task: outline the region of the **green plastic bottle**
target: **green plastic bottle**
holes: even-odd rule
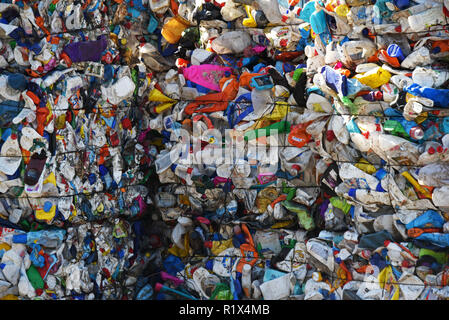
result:
[[[300,226],[304,228],[305,230],[309,231],[314,229],[315,228],[315,224],[313,219],[306,206],[300,204],[293,201],[291,201],[285,200],[281,202],[284,207],[288,210],[297,214]]]
[[[44,282],[40,274],[36,268],[32,265],[31,265],[29,269],[26,272],[26,274],[30,282],[34,289],[44,289]]]
[[[345,199],[338,197],[333,197],[329,199],[329,200],[333,207],[334,207],[341,209],[347,215],[351,208],[351,206]]]
[[[410,138],[410,137],[401,124],[401,123],[395,120],[387,120],[386,122],[385,120],[383,127],[386,132],[396,136],[400,136],[406,138]]]
[[[265,136],[270,136],[270,130],[277,130],[278,133],[289,133],[290,131],[290,127],[291,125],[289,121],[280,121],[266,127],[253,130],[251,130],[245,133],[244,137],[245,141],[251,140],[254,139]]]
[[[295,197],[296,193],[296,189],[291,187],[287,187],[286,183],[284,181],[282,184],[282,193],[288,194],[286,200],[291,200]]]
[[[292,77],[294,81],[297,81],[295,82],[299,81],[300,78],[304,70],[303,68],[299,68],[295,70],[293,74],[293,77]]]
[[[353,115],[358,114],[359,110],[359,107],[354,104],[351,99],[346,96],[342,97],[340,97],[341,102],[347,107],[348,107],[351,114]]]

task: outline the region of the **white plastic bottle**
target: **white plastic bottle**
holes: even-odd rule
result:
[[[408,21],[410,26],[413,31],[422,31],[430,26],[435,25],[446,25],[446,18],[443,9],[443,5],[439,5],[431,8],[432,9],[425,10],[418,14],[414,15],[408,17]]]
[[[390,78],[390,82],[397,86],[401,91],[404,87],[411,85],[412,83],[413,85],[413,81],[411,78],[401,74],[396,74],[398,75],[394,75]]]
[[[413,69],[417,66],[423,66],[430,65],[433,61],[433,60],[430,55],[430,51],[425,47],[422,47],[415,51],[414,51],[409,55],[402,61],[401,66],[403,68],[409,69]]]
[[[418,149],[418,145],[400,137],[388,134],[378,134],[374,133],[372,135],[376,135],[376,137],[372,139],[372,146],[373,151],[386,161],[391,164],[399,163],[400,164],[412,164],[416,163],[419,157],[420,153]]]
[[[298,163],[284,163],[285,170],[291,175],[293,176],[297,176],[301,171],[302,168],[301,167]]]
[[[421,86],[426,87],[430,87],[437,88],[444,84],[449,78],[449,72],[446,70],[436,70],[429,68],[418,67],[413,70],[412,76],[413,82]]]
[[[439,188],[435,188],[432,193],[432,202],[433,202],[435,206],[446,208],[449,208],[449,196],[448,198],[449,190],[449,186],[444,186]],[[445,223],[443,227],[445,233],[449,233],[448,230],[449,224]]]
[[[413,121],[416,117],[418,117],[423,110],[423,105],[415,100],[411,99],[411,100],[408,101],[404,108],[403,115],[405,119],[409,121]]]
[[[355,193],[355,198],[356,200],[368,205],[371,204],[378,204],[391,205],[391,198],[388,192],[369,191],[367,190],[361,189],[357,189]]]

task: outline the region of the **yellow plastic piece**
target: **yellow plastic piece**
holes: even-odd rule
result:
[[[345,4],[344,4],[336,7],[335,12],[338,15],[344,17],[346,17],[350,11],[349,7]]]
[[[50,183],[56,186],[56,179],[54,173],[52,173],[54,172],[50,173],[48,177],[43,181],[43,184]]]
[[[380,67],[376,69],[374,69],[363,74],[359,74],[354,77],[359,80],[361,83],[366,85],[372,88],[377,88],[389,82],[391,75],[388,71]]]
[[[50,210],[49,212],[46,212],[42,209],[41,208],[36,210],[36,215],[35,213],[36,219],[40,220],[51,221],[54,217],[56,213],[56,205],[53,205]]]
[[[80,130],[80,134],[83,139],[85,138],[84,127],[85,126],[81,126]]]
[[[11,295],[7,295],[1,298],[0,299],[1,300],[18,300],[18,297],[14,295],[10,294]]]
[[[287,102],[277,102],[272,112],[261,119],[266,120],[276,120],[274,121],[280,120],[285,118],[290,111],[290,107]]]
[[[103,203],[100,203],[97,208],[97,212],[101,212],[100,213],[104,211],[104,207]]]
[[[393,292],[392,296],[391,296],[390,300],[398,300],[399,298],[400,292],[399,287],[397,284],[397,282],[394,277],[393,274],[391,266],[388,266],[385,268],[379,273],[378,278],[379,283],[380,287],[388,292]]]
[[[164,103],[160,104],[154,108],[154,110],[156,113],[160,113],[166,110],[167,109],[171,108],[176,102],[172,102],[170,103]]]
[[[232,237],[231,239],[220,241],[212,241],[212,246],[211,250],[212,254],[217,255],[226,249],[233,247],[232,241]]]
[[[282,221],[278,222],[271,226],[272,229],[277,229],[286,227],[292,224],[293,222],[293,220],[285,220],[287,221]]]
[[[148,97],[149,101],[162,102],[163,102],[154,108],[155,113],[160,113],[165,110],[171,108],[177,101],[166,96],[159,90],[155,88],[151,90]]]
[[[155,88],[151,90],[148,97],[149,101],[164,102],[175,102],[177,101],[166,96],[159,90]]]
[[[428,113],[426,112],[424,112],[422,113],[415,118],[414,121],[418,124],[422,123],[423,122],[428,119]]]
[[[174,44],[178,43],[181,38],[183,31],[190,26],[190,22],[178,15],[176,15],[176,16],[169,19],[168,20],[164,25],[161,31],[162,36],[166,39],[168,43]]]
[[[322,107],[320,103],[313,103],[313,111],[316,112],[325,112],[325,111]]]
[[[405,171],[401,173],[413,186],[417,191],[427,198],[432,199],[432,195],[424,188],[413,178],[409,172]]]
[[[190,206],[191,204],[187,195],[179,195],[179,203],[187,206]]]
[[[363,157],[359,162],[355,164],[356,167],[361,170],[371,175],[372,174],[376,172],[376,168],[366,160]]]
[[[12,248],[11,247],[9,244],[1,242],[0,245],[0,250],[3,250],[8,251]]]
[[[184,245],[185,249],[179,248],[178,246],[174,245],[172,247],[168,249],[168,253],[172,254],[178,257],[183,258],[189,255],[190,248],[189,243],[189,238],[188,234],[184,234]]]
[[[246,13],[248,17],[244,19],[243,18],[242,24],[247,27],[257,27],[257,24],[254,18],[251,13],[252,8],[250,6],[246,5],[244,5]]]

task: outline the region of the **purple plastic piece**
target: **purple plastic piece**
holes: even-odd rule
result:
[[[79,42],[71,43],[66,46],[63,51],[68,55],[72,62],[91,61],[100,61],[102,56],[103,51],[107,48],[107,39],[105,35],[101,35],[98,40],[92,41],[83,41]]]

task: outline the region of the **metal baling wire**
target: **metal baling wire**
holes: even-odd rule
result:
[[[370,34],[371,35],[375,35],[398,34],[417,34],[433,32],[440,31],[448,31],[449,24],[445,24],[443,25],[440,24],[428,27],[429,29],[421,31],[410,31],[402,32],[391,33],[393,32],[385,33],[379,33],[375,32]],[[256,29],[260,29],[262,30],[268,28],[282,27],[297,26],[304,24],[304,22],[300,23],[278,24],[279,25],[274,24],[269,26],[263,27],[239,27],[235,26],[230,28],[224,27],[217,27],[218,29],[225,30],[237,30]],[[344,34],[332,33],[332,36],[347,36],[347,34]],[[372,26],[366,26],[366,28],[372,27],[375,28],[376,26],[374,25]],[[440,28],[431,29],[434,27],[438,27]]]
[[[340,116],[345,115],[357,117],[367,117],[390,118],[401,118],[404,116],[398,115],[393,115],[389,116],[384,114],[359,114],[343,113],[333,114],[323,112],[323,117],[328,116],[333,116],[337,115]],[[440,115],[440,112],[443,111],[448,112],[449,108],[442,108],[440,109],[435,109],[423,111],[423,113],[430,113],[432,117],[439,118],[444,118],[449,116],[449,114]],[[235,102],[235,100],[206,100],[201,102],[204,104],[209,104],[217,102]],[[74,109],[70,107],[66,108],[54,109],[54,111],[83,110],[88,109],[83,106],[82,108],[78,108]],[[182,99],[173,99],[176,100],[175,104],[185,102],[196,102],[196,100]],[[290,104],[286,102],[277,106],[284,107],[299,107],[295,104]],[[102,110],[117,109],[115,105],[105,106],[101,107]],[[137,105],[130,105],[125,108],[141,108],[141,106]],[[33,109],[25,106],[21,108],[35,111]],[[91,113],[101,113],[97,108],[96,111],[91,111]],[[276,103],[266,103],[266,105],[276,105]],[[238,102],[241,104],[250,104],[245,102]],[[145,111],[145,106],[143,108]],[[434,114],[437,112],[439,114]]]

